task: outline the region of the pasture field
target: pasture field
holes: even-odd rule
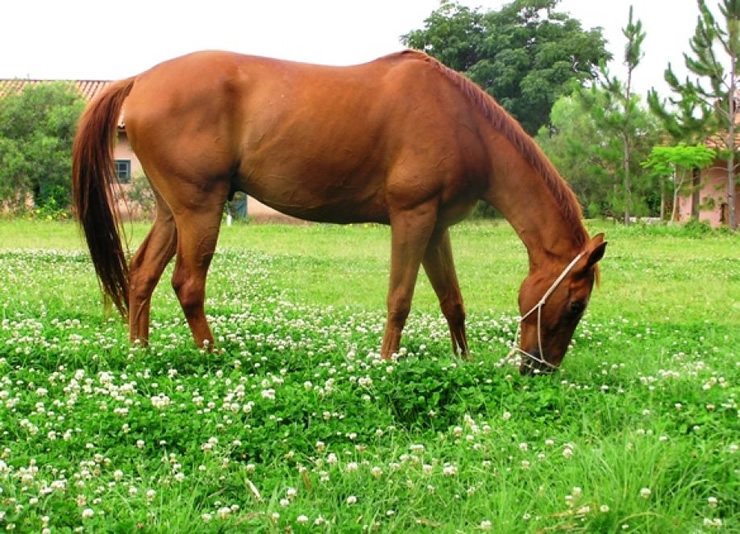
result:
[[[223,229],[209,277],[207,307],[219,348],[211,354],[196,349],[169,284],[170,266],[153,298],[151,347],[129,347],[124,323],[104,310],[90,260],[73,223],[0,220],[0,529],[22,532],[503,532],[740,532],[740,236],[692,228],[624,227],[590,222],[590,233],[605,231],[609,244],[602,266],[602,278],[561,370],[552,376],[522,377],[504,360],[516,328],[516,294],[527,269],[525,249],[505,223],[471,223],[452,228],[452,239],[467,310],[472,361],[452,357],[446,325],[422,272],[398,361],[380,362],[378,352],[384,323],[390,229],[376,226],[297,226],[237,225]],[[142,240],[149,225],[129,226],[132,244]]]

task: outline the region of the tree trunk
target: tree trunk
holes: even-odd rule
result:
[[[675,171],[674,176],[674,185],[673,202],[671,219],[670,224],[674,224],[678,219],[678,203],[679,193],[684,181],[685,173],[682,173],[679,181],[679,173]]]
[[[735,176],[734,169],[735,165],[734,146],[733,146],[727,161],[727,181],[726,185],[727,191],[726,195],[727,199],[728,226],[734,231],[736,231],[738,226],[736,209],[735,182]]]
[[[624,209],[624,225],[630,225],[631,194],[630,171],[630,145],[629,141],[630,123],[630,117],[631,83],[633,66],[629,66],[627,74],[627,79],[625,93],[625,118],[623,139],[624,155],[624,200],[625,204]],[[632,12],[630,7],[630,19]]]
[[[661,176],[660,181],[660,220],[665,221],[666,202],[665,181]]]
[[[700,195],[701,178],[700,171],[697,167],[692,170],[692,194],[691,215],[692,219],[699,220],[699,209],[701,200]]]
[[[737,111],[737,107],[735,103],[737,86],[736,85],[736,65],[737,57],[733,55],[731,58],[731,69],[729,95],[728,102],[729,108],[728,149],[729,153],[727,163],[727,189],[726,194],[728,209],[728,225],[733,231],[737,231],[737,220],[735,196],[735,122]]]
[[[631,204],[630,169],[630,152],[629,141],[625,132],[624,141],[624,181],[623,185],[624,189],[624,200],[625,204],[624,209],[624,224],[629,225],[631,221],[630,204]]]

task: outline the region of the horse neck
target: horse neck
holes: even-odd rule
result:
[[[530,271],[554,262],[567,263],[583,249],[587,235],[581,221],[568,216],[552,192],[540,170],[524,158],[521,153],[499,135],[491,143],[497,147],[491,157],[492,167],[489,179],[489,186],[484,199],[501,212],[513,227],[527,249],[530,262]]]

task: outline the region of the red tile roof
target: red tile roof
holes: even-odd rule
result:
[[[90,100],[103,90],[107,86],[112,82],[108,80],[47,80],[25,79],[0,79],[0,98],[13,94],[17,94],[30,85],[35,85],[57,81],[67,83],[74,86],[86,100]]]

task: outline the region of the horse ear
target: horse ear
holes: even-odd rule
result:
[[[588,269],[592,267],[603,258],[607,243],[604,239],[604,234],[600,233],[592,238],[587,247],[588,251],[586,255],[587,259],[585,269]]]
[[[600,233],[592,238],[586,245],[585,252],[583,256],[572,270],[575,277],[582,277],[587,276],[591,269],[603,258],[607,243],[604,239],[604,234]],[[597,269],[596,274],[598,281],[598,271]]]

